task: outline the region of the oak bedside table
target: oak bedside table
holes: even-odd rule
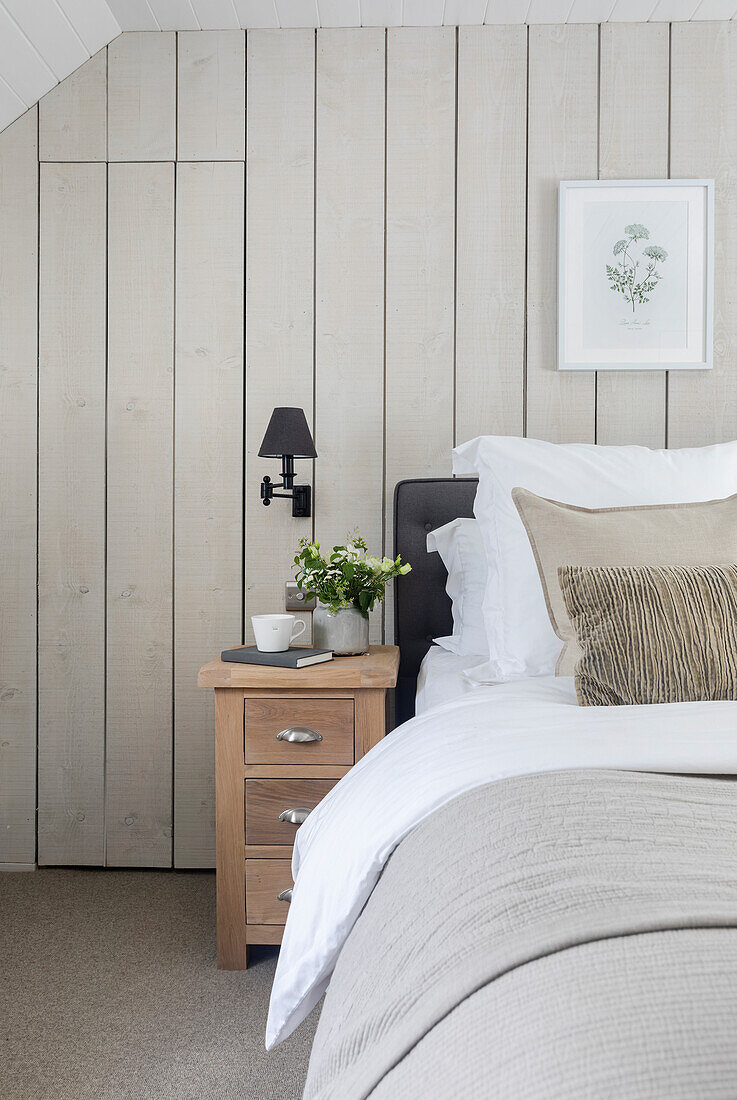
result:
[[[299,670],[212,661],[199,670],[198,686],[215,689],[216,872],[218,968],[233,970],[246,969],[248,944],[280,944],[292,885],[290,864],[296,828],[350,767],[386,734],[386,692],[396,684],[400,650],[393,646],[371,646],[368,655],[338,658]]]

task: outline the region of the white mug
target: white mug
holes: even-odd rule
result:
[[[263,614],[252,616],[251,618],[257,649],[262,652],[280,652],[288,650],[290,644],[306,630],[306,623],[302,620],[295,620],[295,616],[290,614]],[[294,631],[294,626],[302,628]]]

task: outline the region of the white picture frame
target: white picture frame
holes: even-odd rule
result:
[[[558,282],[558,370],[709,370],[713,364],[714,196],[714,181],[705,179],[665,180],[561,181],[559,187]]]

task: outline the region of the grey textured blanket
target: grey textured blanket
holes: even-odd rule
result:
[[[423,823],[397,848],[342,951],[325,1000],[311,1058],[304,1100],[396,1100],[480,1097],[510,1100],[615,1100],[707,1100],[737,1097],[737,787],[731,780],[585,770],[522,777],[489,784],[454,800]]]

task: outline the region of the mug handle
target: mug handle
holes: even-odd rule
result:
[[[305,632],[306,628],[306,623],[302,620],[295,620],[295,627],[299,626],[302,627],[291,634],[290,641],[290,645],[294,641]]]

